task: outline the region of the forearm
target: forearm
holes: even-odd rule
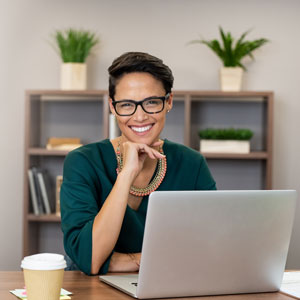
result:
[[[132,179],[130,175],[122,171],[118,176],[115,185],[107,198],[98,214],[95,218],[92,233],[92,255],[91,274],[97,274],[100,268],[112,251],[117,241],[121,228],[127,204],[129,190],[132,183]]]

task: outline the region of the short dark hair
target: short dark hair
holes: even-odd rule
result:
[[[125,74],[136,72],[145,72],[150,74],[158,80],[161,81],[166,92],[166,94],[171,92],[173,85],[174,78],[171,70],[168,66],[164,64],[162,60],[158,58],[147,53],[141,52],[128,52],[123,54],[114,60],[112,64],[108,69],[109,75],[109,95],[113,100],[115,95],[116,86],[119,80]]]

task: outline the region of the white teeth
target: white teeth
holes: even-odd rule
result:
[[[131,128],[133,131],[140,132],[144,132],[148,130],[153,126],[151,125],[147,125],[149,126],[141,127],[137,127],[131,126]]]

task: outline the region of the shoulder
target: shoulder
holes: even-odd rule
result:
[[[75,160],[77,163],[81,161],[91,161],[89,162],[99,161],[99,157],[105,156],[110,154],[111,146],[110,141],[107,139],[101,141],[93,143],[88,144],[75,149],[68,154],[65,160],[65,163],[71,162],[72,164]]]
[[[201,153],[195,150],[181,144],[176,143],[165,140],[164,148],[167,159],[168,173],[167,173],[171,183],[168,188],[174,189],[175,186],[178,190],[182,189],[199,190],[206,190],[215,189],[215,182],[211,174],[207,165],[206,160]]]
[[[112,145],[108,139],[102,141],[85,145],[74,150],[69,153],[65,159],[64,164],[63,172],[64,176],[71,177],[75,176],[75,174],[82,176],[97,176],[104,173],[105,174],[114,166],[115,160],[115,154]]]

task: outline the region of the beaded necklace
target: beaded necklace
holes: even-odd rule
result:
[[[158,160],[158,165],[156,173],[153,179],[149,184],[148,186],[144,188],[140,188],[133,186],[132,185],[129,192],[133,195],[138,197],[142,197],[148,195],[159,187],[165,176],[167,168],[167,162],[166,157],[163,158]],[[121,171],[123,167],[123,159],[122,154],[120,150],[120,141],[118,141],[118,145],[116,151],[117,162],[118,166],[116,170],[116,171],[118,175]],[[162,154],[164,154],[161,146],[158,151]]]

